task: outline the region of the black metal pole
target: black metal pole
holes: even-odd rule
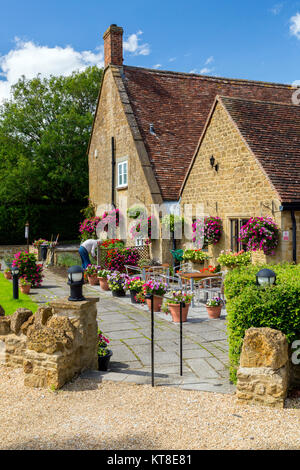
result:
[[[13,283],[12,281],[13,287],[13,299],[19,299],[19,295],[18,280],[18,276],[17,274],[13,274]]]
[[[151,369],[152,383],[152,387],[154,387],[154,309],[153,294],[151,294]]]
[[[183,374],[183,352],[182,335],[182,308],[185,307],[185,303],[184,302],[180,302],[180,376],[184,375]]]

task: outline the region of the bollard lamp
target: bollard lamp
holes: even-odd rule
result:
[[[18,267],[16,266],[11,268],[13,285],[13,297],[14,299],[18,299],[19,297],[19,291],[18,280],[19,272],[20,272]]]
[[[265,269],[260,270],[256,275],[256,281],[257,285],[264,286],[268,286],[275,285],[276,281],[276,276],[275,272],[269,269],[263,268]]]
[[[84,283],[84,270],[79,266],[72,266],[72,267],[68,269],[68,284],[70,287],[70,295],[68,299],[70,301],[81,301],[86,300],[82,292],[82,287]]]

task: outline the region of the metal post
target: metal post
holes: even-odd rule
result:
[[[19,295],[18,278],[18,274],[13,274],[13,299],[19,299]]]
[[[191,305],[193,309],[194,306],[194,280],[195,279],[191,278],[191,286],[192,296]]]
[[[152,383],[152,387],[154,387],[154,309],[153,294],[151,294],[151,367]]]
[[[182,336],[182,308],[185,307],[185,303],[181,301],[180,304],[180,376],[184,375],[183,374],[183,354]]]

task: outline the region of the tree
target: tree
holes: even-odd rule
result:
[[[37,202],[68,203],[76,201],[82,201],[88,193],[88,162],[86,153],[97,100],[98,93],[102,78],[102,69],[91,67],[82,72],[75,72],[70,76],[49,77],[43,79],[39,76],[28,81],[24,76],[12,88],[12,98],[0,107],[0,203],[12,203],[29,205]]]

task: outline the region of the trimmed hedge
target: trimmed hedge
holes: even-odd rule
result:
[[[68,240],[76,240],[79,236],[79,225],[82,215],[80,211],[84,206],[84,201],[83,204],[64,205],[64,204],[59,205],[35,204],[29,206],[11,205],[13,206],[0,205],[0,244],[10,245],[11,244],[25,244],[24,234],[26,221],[28,220],[30,224],[30,242],[40,238],[50,239],[51,235],[56,236],[59,232],[60,236],[59,241]]]
[[[295,265],[287,264],[242,267],[234,269],[227,274],[225,280],[225,294],[227,302],[226,308],[228,313],[227,320],[227,326],[229,337],[229,345],[230,379],[236,384],[236,372],[239,365],[239,360],[245,332],[249,327],[269,327],[282,331],[286,336],[289,343],[300,338],[300,265]],[[263,288],[256,285],[256,273],[263,268],[271,268],[276,274],[277,278],[275,286]]]

